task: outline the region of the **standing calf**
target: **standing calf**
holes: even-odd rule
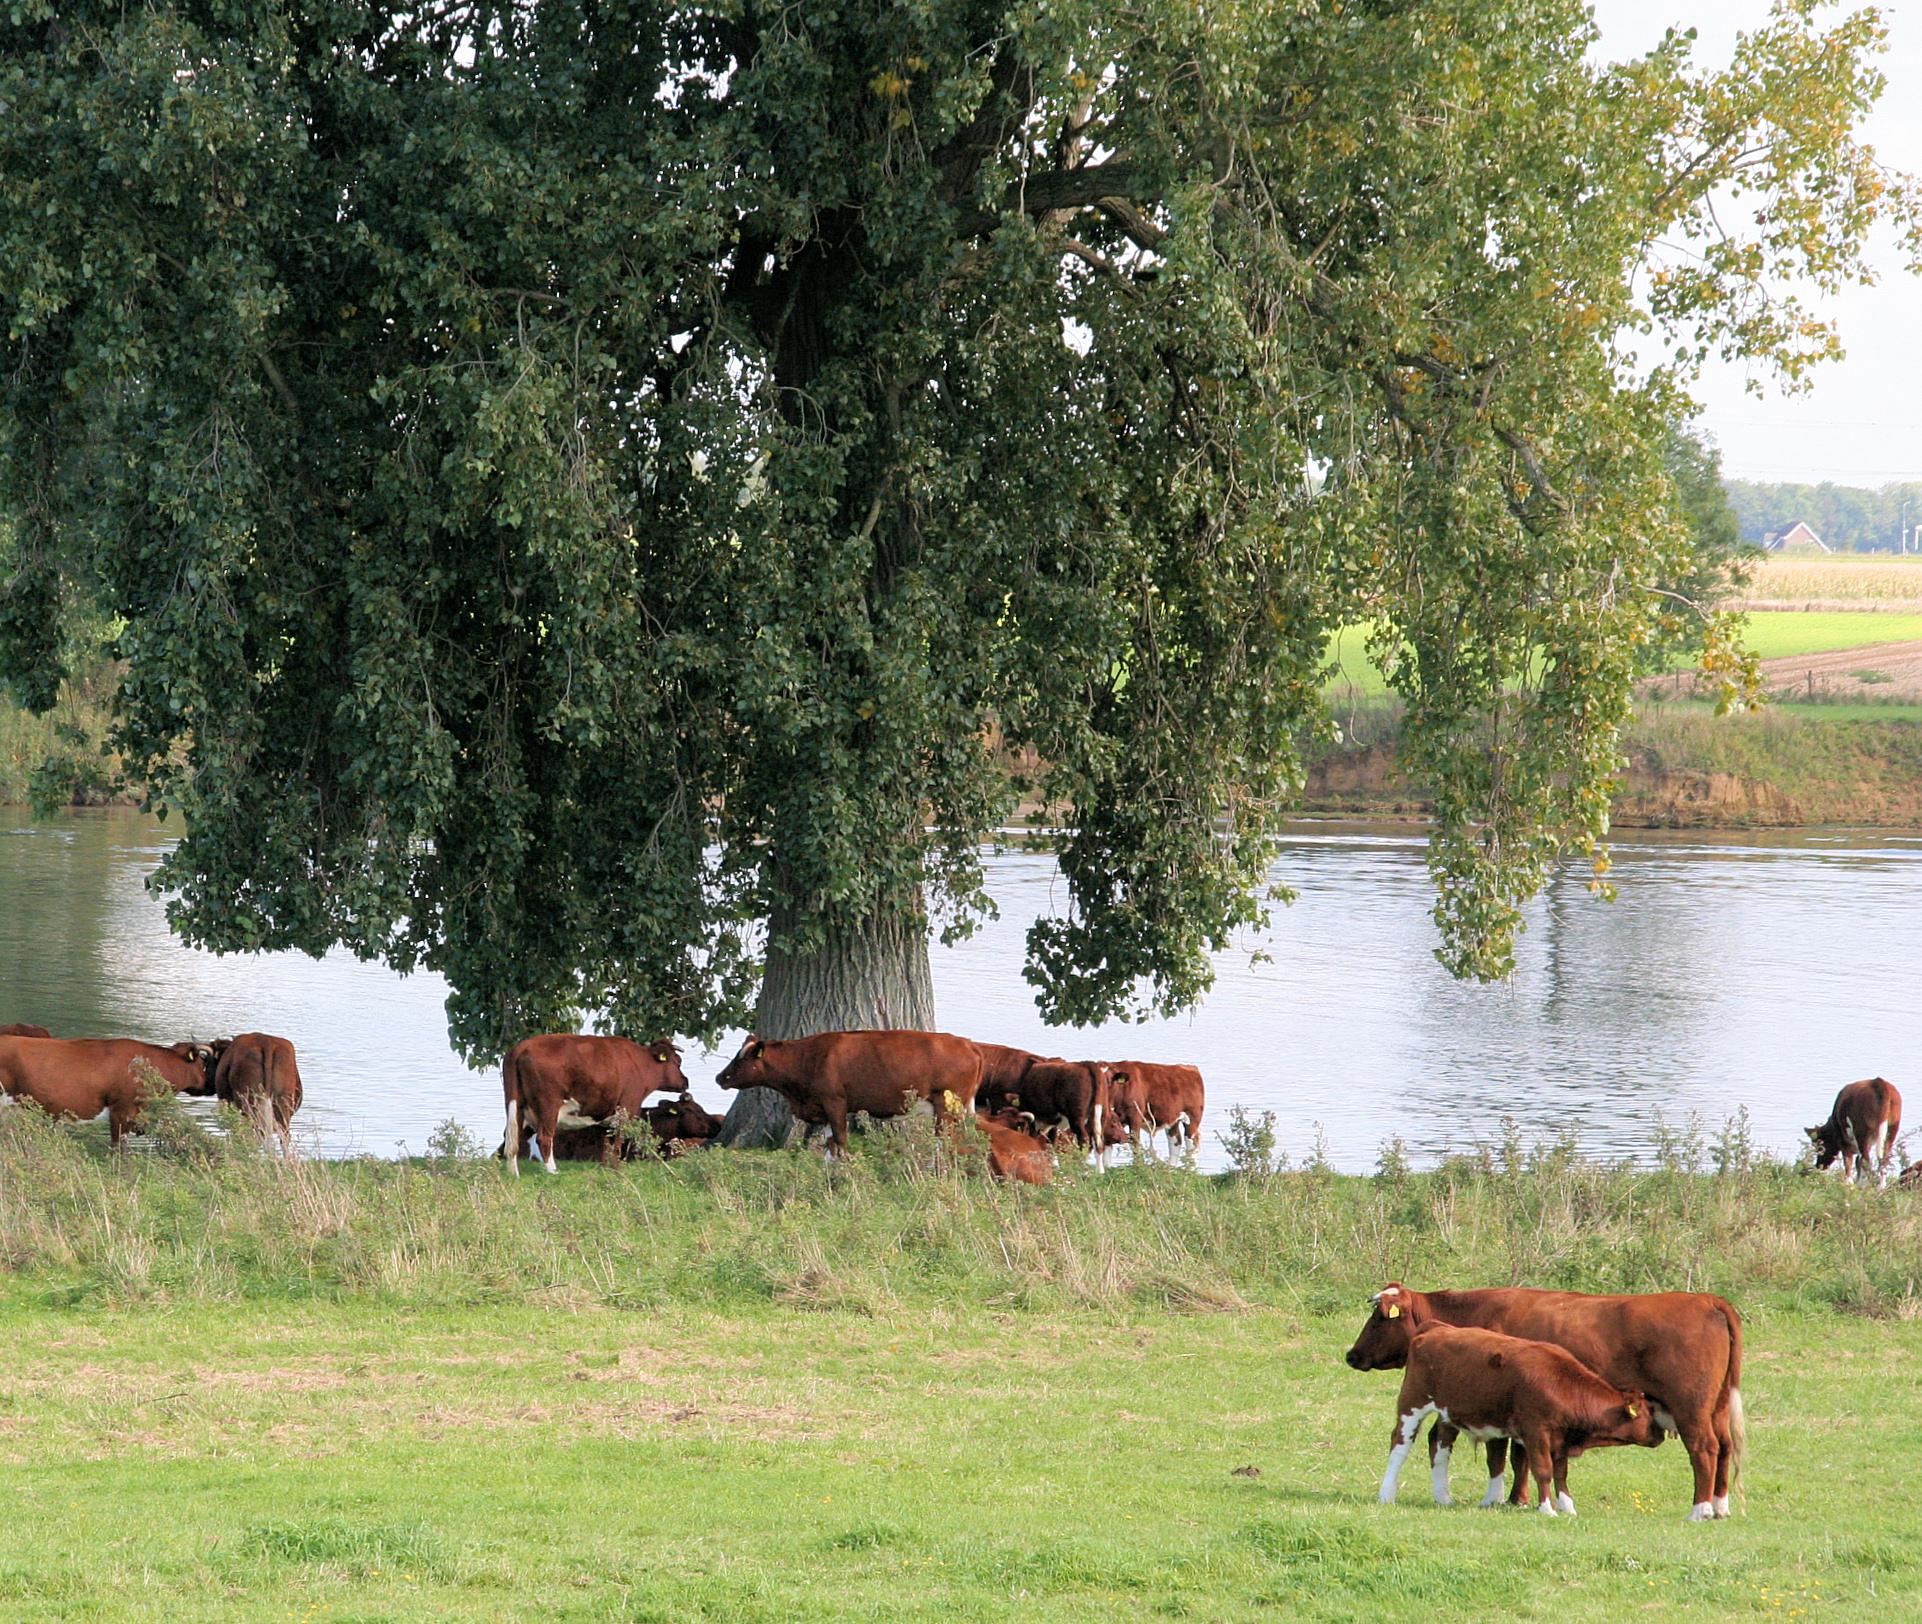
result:
[[[1402,1465],[1425,1418],[1432,1413],[1477,1441],[1501,1437],[1520,1441],[1545,1514],[1576,1511],[1566,1485],[1567,1459],[1587,1448],[1616,1444],[1654,1447],[1663,1436],[1643,1393],[1616,1389],[1563,1349],[1484,1330],[1436,1325],[1417,1334],[1410,1343],[1387,1469],[1380,1491],[1381,1503],[1393,1503]],[[1445,1485],[1436,1481],[1436,1500],[1448,1504]]]

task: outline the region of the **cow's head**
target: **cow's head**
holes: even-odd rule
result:
[[[1107,1136],[1112,1144],[1124,1142],[1127,1135],[1145,1129],[1147,1122],[1145,1089],[1138,1077],[1125,1066],[1116,1066],[1109,1069],[1109,1120],[1112,1126]]]
[[[750,1034],[741,1049],[717,1077],[718,1086],[732,1091],[756,1087],[774,1087],[769,1050],[777,1045]]]
[[[1347,1365],[1358,1370],[1399,1369],[1406,1364],[1409,1345],[1415,1330],[1415,1298],[1398,1281],[1389,1284],[1369,1299],[1373,1312],[1346,1356]]]
[[[1812,1144],[1814,1168],[1823,1170],[1829,1167],[1841,1153],[1842,1148],[1841,1135],[1827,1123],[1805,1129]]]
[[[665,1069],[665,1077],[654,1086],[657,1090],[685,1092],[688,1086],[687,1080],[682,1070],[680,1051],[672,1042],[658,1041],[645,1045],[651,1058]]]
[[[214,1090],[214,1078],[219,1059],[232,1042],[224,1039],[211,1043],[183,1041],[168,1046],[171,1052],[199,1068],[202,1080],[199,1088],[189,1091],[198,1094],[211,1094]]]
[[[1664,1439],[1664,1430],[1656,1421],[1644,1393],[1637,1389],[1623,1393],[1623,1403],[1610,1408],[1606,1413],[1602,1427],[1590,1433],[1589,1443],[1609,1443],[1656,1448]]]

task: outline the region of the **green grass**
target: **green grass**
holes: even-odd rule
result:
[[[492,1164],[270,1164],[237,1154],[106,1157],[94,1139],[9,1111],[0,1117],[0,1328],[9,1354],[0,1423],[12,1515],[0,1521],[0,1618],[174,1620],[1428,1619],[1473,1609],[1526,1619],[1906,1616],[1922,1608],[1922,1561],[1901,1492],[1922,1431],[1922,1202],[1745,1163],[1739,1123],[1719,1140],[1725,1175],[1697,1133],[1669,1135],[1661,1171],[1637,1172],[1507,1143],[1432,1174],[1347,1178],[1316,1170],[1237,1180],[1141,1168],[1010,1192],[952,1165],[931,1170],[926,1139],[877,1135],[833,1174],[805,1155],[712,1153],[673,1164],[507,1180]],[[1597,1452],[1575,1465],[1579,1520],[1430,1507],[1419,1470],[1390,1509],[1375,1505],[1395,1381],[1342,1366],[1366,1294],[1392,1276],[1429,1281],[1723,1289],[1748,1314],[1749,1514],[1722,1525],[1685,1525],[1689,1476],[1681,1450]],[[1481,1487],[1465,1450],[1457,1484]]]
[[[1851,611],[1829,612],[1773,611],[1749,614],[1746,642],[1761,658],[1768,659],[1841,650],[1873,644],[1922,640],[1922,614]]]

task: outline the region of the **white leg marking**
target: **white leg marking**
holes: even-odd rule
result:
[[[1383,1504],[1392,1504],[1395,1499],[1401,1468],[1412,1446],[1405,1442],[1395,1445],[1391,1450],[1388,1464],[1377,1499]]]
[[[1711,1502],[1701,1502],[1694,1505],[1687,1519],[1690,1523],[1713,1519],[1713,1507]]]
[[[1570,1516],[1576,1515],[1576,1507],[1572,1497],[1564,1491],[1556,1491],[1556,1503],[1561,1512]]]
[[[1449,1467],[1451,1450],[1446,1446],[1437,1450],[1431,1473],[1431,1483],[1433,1498],[1437,1505],[1446,1506],[1453,1504],[1449,1491]]]
[[[1713,1515],[1718,1519],[1730,1517],[1730,1501],[1727,1495],[1713,1497],[1712,1503]]]
[[[1557,1511],[1552,1494],[1544,1497],[1539,1509],[1542,1514],[1549,1516],[1557,1516]]]
[[[519,1101],[508,1103],[507,1111],[505,1149],[508,1166],[515,1175],[519,1175],[522,1150],[519,1125]]]
[[[1489,1479],[1487,1491],[1478,1505],[1483,1508],[1497,1507],[1503,1504],[1506,1496],[1506,1488],[1505,1479],[1500,1476],[1493,1476]]]
[[[550,1174],[557,1174],[558,1170],[551,1148],[544,1161],[544,1170]]]

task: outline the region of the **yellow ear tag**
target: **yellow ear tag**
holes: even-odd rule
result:
[[[1391,1304],[1386,1306],[1384,1310],[1385,1317],[1392,1320],[1398,1318],[1401,1313],[1399,1306]]]
[[[1633,1404],[1629,1404],[1626,1408],[1627,1416],[1631,1419],[1635,1418],[1639,1415],[1638,1407]]]

